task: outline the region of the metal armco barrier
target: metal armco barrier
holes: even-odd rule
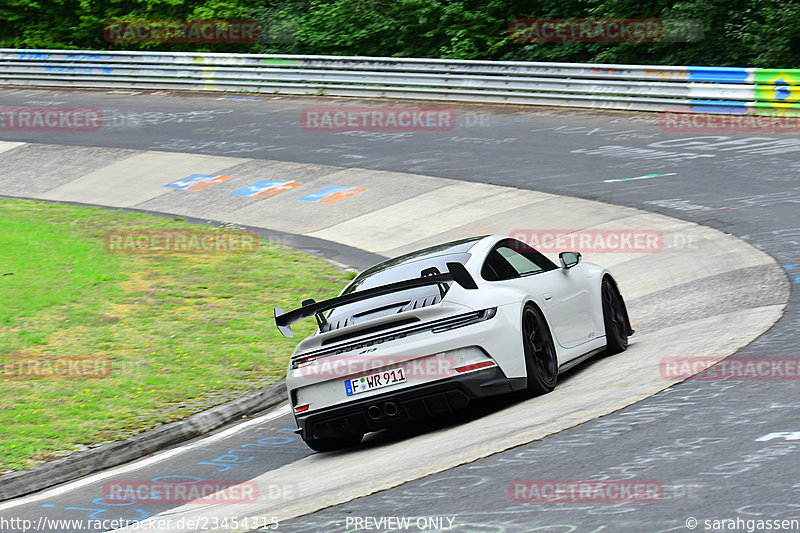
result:
[[[800,114],[800,69],[658,66],[534,62],[484,61],[367,57],[120,51],[38,50],[0,49],[0,85],[129,89],[164,89],[201,91],[401,98],[653,111],[676,110],[730,113],[762,112]]]

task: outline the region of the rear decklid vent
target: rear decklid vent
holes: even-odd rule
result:
[[[436,294],[393,303],[347,315],[336,318],[330,319],[320,327],[320,333],[325,333],[370,320],[404,312],[419,309],[437,304],[443,300],[441,294]]]
[[[374,333],[391,329],[420,321],[420,319],[416,317],[409,317],[403,319],[383,323],[375,326],[362,328],[339,335],[329,337],[324,339],[321,344],[323,346],[328,345],[350,339],[367,335]]]
[[[442,299],[441,295],[436,295],[414,300],[407,306],[402,311],[412,310],[425,307],[439,303]]]

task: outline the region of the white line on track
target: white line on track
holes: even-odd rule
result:
[[[603,180],[604,183],[618,182],[631,181],[636,180],[649,179],[674,175],[678,173],[668,173],[666,174],[651,174],[635,177],[629,178],[615,179],[611,179]]]
[[[275,419],[290,413],[288,404],[284,404],[279,407],[265,414],[193,443],[178,447],[156,455],[85,477],[58,487],[35,494],[0,503],[0,511],[47,498],[51,498],[103,479],[151,465],[198,447],[220,440],[224,439],[252,426]]]

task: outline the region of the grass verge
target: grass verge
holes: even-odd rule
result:
[[[4,452],[0,460],[0,474],[19,470],[101,443],[122,439],[164,423],[171,422],[261,387],[282,377],[295,340],[281,337],[274,325],[272,307],[296,308],[305,299],[335,296],[352,275],[341,271],[322,260],[277,244],[261,241],[253,252],[150,253],[109,251],[107,232],[174,232],[197,230],[222,238],[231,228],[216,228],[129,212],[0,198],[0,444]],[[313,331],[313,321],[305,321],[294,326],[298,339]]]

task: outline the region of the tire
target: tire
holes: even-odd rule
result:
[[[523,308],[522,325],[523,342],[527,375],[527,395],[532,396],[538,396],[552,391],[556,385],[558,374],[558,365],[557,356],[551,333],[541,312],[533,304],[528,304]]]
[[[310,439],[304,441],[310,448],[318,452],[326,452],[338,450],[354,446],[360,443],[364,435],[357,434],[347,436],[332,438]]]
[[[601,293],[604,324],[607,343],[605,355],[612,355],[626,350],[628,346],[628,336],[634,332],[630,328],[629,319],[624,301],[615,283],[610,277],[607,276],[603,279]]]

